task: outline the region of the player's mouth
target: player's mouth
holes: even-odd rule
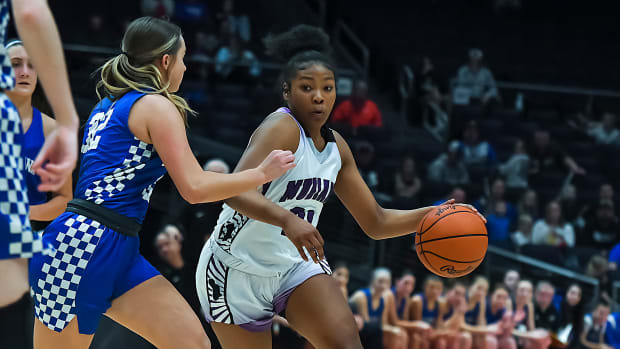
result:
[[[31,84],[29,82],[23,81],[21,82],[16,83],[19,85],[26,86],[30,86]]]
[[[316,116],[320,116],[324,115],[324,110],[315,110],[311,113]]]

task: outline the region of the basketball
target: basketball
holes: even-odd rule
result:
[[[475,211],[465,206],[455,205],[441,205],[429,212],[422,220],[415,236],[415,244],[417,255],[427,269],[437,275],[448,278],[455,278],[469,274],[479,266],[483,260],[487,251],[488,241],[487,231],[484,222]]]

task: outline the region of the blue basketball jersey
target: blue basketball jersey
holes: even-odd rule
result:
[[[364,288],[366,289],[362,289],[362,290],[366,297],[368,313],[370,320],[376,320],[381,321],[384,309],[384,302],[383,298],[381,298],[378,306],[374,310],[372,307],[372,297],[371,292],[369,288]]]
[[[439,316],[439,306],[438,301],[435,301],[433,310],[428,309],[428,304],[425,296],[423,292],[420,294],[422,301],[422,318],[421,320],[429,324],[434,327],[437,323],[437,320]]]
[[[472,309],[467,311],[465,314],[465,322],[470,325],[478,325],[478,319],[480,311],[480,302],[478,302]]]
[[[38,191],[37,187],[41,182],[41,178],[32,171],[32,165],[44,143],[45,139],[43,128],[42,115],[40,111],[33,107],[33,112],[31,125],[25,133],[22,151],[22,155],[24,158],[24,176],[26,181],[28,192],[28,197],[30,205],[35,205],[45,203],[47,200],[47,196],[45,192]]]
[[[497,311],[494,314],[491,308],[491,305],[489,304],[486,309],[486,321],[487,325],[489,325],[497,323],[501,320],[506,310],[506,308],[502,308]]]
[[[396,308],[396,312],[399,319],[404,319],[405,310],[407,298],[403,298],[400,303],[397,304]],[[397,292],[395,287],[392,287],[391,290],[394,296],[394,299],[396,303],[398,300]]]
[[[128,124],[129,113],[135,102],[146,94],[135,91],[130,91],[118,99],[112,100],[108,98],[103,99],[93,110],[87,123],[81,148],[81,162],[79,178],[75,192],[74,198],[87,200],[111,209],[120,214],[135,219],[139,224],[143,221],[154,185],[167,172],[152,144],[145,143],[136,138],[130,130]]]

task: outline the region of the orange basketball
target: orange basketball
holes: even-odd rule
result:
[[[437,207],[428,213],[422,220],[415,236],[415,245],[418,256],[427,269],[437,275],[448,278],[460,277],[469,274],[479,266],[483,260],[487,251],[488,241],[487,231],[484,222],[475,211],[465,206],[453,205],[443,205]]]

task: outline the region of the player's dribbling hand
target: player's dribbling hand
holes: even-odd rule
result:
[[[319,263],[320,260],[324,259],[324,254],[323,247],[324,241],[319,232],[313,225],[291,213],[291,215],[286,220],[282,228],[285,235],[296,247],[301,257],[306,261],[308,261],[308,257],[304,251],[304,246],[315,263]]]
[[[468,204],[456,203],[455,204],[455,199],[450,199],[440,205],[438,206],[449,205],[453,205],[466,207],[475,212],[485,223],[485,225],[487,221],[485,217],[473,206]]]
[[[44,144],[33,164],[32,169],[41,179],[41,183],[37,189],[42,192],[56,191],[60,189],[65,182],[70,176],[76,164],[77,156],[77,129],[72,127],[59,125],[51,134],[46,137]]]
[[[296,166],[294,163],[295,157],[291,151],[273,150],[257,168],[264,174],[265,178],[265,182],[270,182],[283,175],[287,171],[292,168]]]

